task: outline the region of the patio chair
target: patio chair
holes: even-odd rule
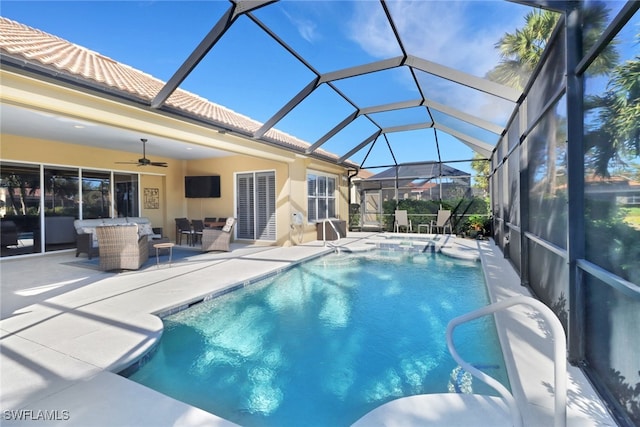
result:
[[[432,220],[430,226],[430,234],[433,234],[435,228],[436,233],[440,229],[444,235],[448,227],[450,233],[452,233],[451,217],[451,210],[444,210],[440,209],[442,210],[438,210],[436,220]]]
[[[408,219],[407,210],[395,210],[394,232],[399,232],[400,228],[404,227],[407,232],[412,232],[412,225],[411,220]]]
[[[187,244],[192,246],[193,241],[192,236],[193,238],[193,232],[192,227],[190,221],[186,218],[175,218],[176,228],[176,241],[178,245],[182,245],[182,237],[185,236],[187,237]]]
[[[193,245],[194,245],[199,241],[201,241],[204,228],[205,228],[203,220],[191,220],[192,232],[191,238],[193,239]]]
[[[229,217],[226,221],[225,226],[221,229],[204,228],[202,235],[202,251],[230,251],[230,243],[232,236],[232,231],[236,222],[235,218]]]
[[[105,225],[96,227],[96,232],[99,245],[99,251],[100,269],[104,271],[113,270],[138,270],[148,259],[148,237],[145,235],[140,236],[138,232],[138,226],[134,224],[130,225]]]
[[[18,230],[16,225],[14,221],[8,220],[0,220],[0,243],[2,247],[17,246],[19,245],[18,236]]]

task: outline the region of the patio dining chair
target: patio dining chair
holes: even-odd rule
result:
[[[193,246],[194,245],[199,241],[201,241],[202,237],[203,230],[205,229],[204,222],[203,220],[197,220],[193,219],[195,220],[191,220],[192,230],[192,236],[191,234]]]
[[[193,245],[193,232],[192,227],[190,221],[186,218],[175,218],[176,226],[176,240],[179,246],[182,244],[182,237],[186,235],[187,241],[187,245]]]

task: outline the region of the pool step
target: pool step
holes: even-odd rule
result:
[[[390,243],[382,242],[376,243],[377,249],[396,251],[428,252],[433,253],[439,251],[434,242],[423,242],[401,241],[399,242],[388,242]]]
[[[471,394],[446,393],[409,396],[397,399],[380,406],[367,414],[354,423],[351,427],[407,427],[411,426],[432,427],[448,427],[453,426],[476,427],[496,427],[511,426],[511,417],[507,406],[500,397]]]

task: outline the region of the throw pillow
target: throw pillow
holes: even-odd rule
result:
[[[139,236],[148,235],[154,234],[151,224],[147,223],[142,223],[144,224],[138,224],[138,232]]]
[[[226,232],[230,232],[234,222],[234,218],[230,217],[232,218],[227,218],[225,226],[223,226],[222,231]]]

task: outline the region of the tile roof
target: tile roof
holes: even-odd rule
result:
[[[59,75],[81,78],[108,90],[117,90],[149,105],[151,101],[164,85],[164,82],[148,74],[93,51],[55,36],[0,16],[0,54],[41,66]],[[167,99],[165,106],[180,111],[184,114],[200,118],[207,122],[244,134],[252,134],[261,127],[262,123],[187,91],[178,89]],[[284,132],[271,128],[262,139],[299,151],[308,148],[310,144]],[[338,156],[323,150],[316,150],[317,154],[336,160]]]

